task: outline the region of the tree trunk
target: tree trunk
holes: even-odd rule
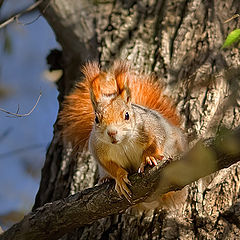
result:
[[[154,72],[166,86],[166,93],[172,96],[175,100],[182,117],[182,127],[186,132],[192,145],[202,138],[213,136],[224,128],[234,128],[240,125],[239,109],[240,89],[239,49],[233,48],[224,51],[220,49],[223,42],[229,32],[237,28],[238,19],[223,23],[235,14],[240,12],[239,0],[214,1],[186,0],[173,1],[157,0],[128,1],[124,0],[107,1],[67,0],[59,0],[41,4],[41,11],[55,32],[63,52],[61,59],[55,59],[63,69],[64,73],[58,84],[60,93],[59,98],[60,104],[64,96],[81,76],[81,65],[88,60],[98,60],[103,67],[111,65],[115,59],[126,59],[130,61],[136,71],[148,73]],[[90,225],[65,235],[62,239],[201,239],[236,239],[240,237],[239,185],[240,181],[238,176],[240,169],[237,164],[202,179],[187,187],[186,201],[175,209],[153,211],[147,214],[135,213],[130,209],[121,214],[102,219]],[[48,202],[60,199],[83,189],[94,186],[97,180],[97,167],[95,162],[88,153],[83,152],[73,159],[71,153],[72,149],[69,143],[65,143],[59,133],[59,127],[55,123],[53,140],[48,150],[34,209]]]

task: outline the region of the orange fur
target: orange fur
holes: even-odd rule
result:
[[[88,62],[84,67],[83,65],[82,71],[85,77],[87,84],[88,82],[90,86],[91,84],[94,80],[94,79],[98,77],[100,73],[100,69],[98,63],[94,62]]]
[[[126,64],[123,62],[116,62],[113,67],[114,71],[114,76],[116,80],[118,91],[119,94],[121,94],[124,89],[126,89],[128,81],[127,76],[127,75],[129,71],[127,64]]]
[[[90,133],[94,123],[94,111],[91,102],[90,91],[93,91],[95,97],[96,97],[95,101],[99,101],[103,93],[104,94],[112,94],[124,90],[128,86],[131,94],[132,102],[157,111],[161,114],[173,124],[179,126],[180,120],[170,99],[162,94],[162,89],[158,83],[154,81],[153,77],[142,75],[137,75],[130,73],[128,65],[123,62],[116,62],[109,74],[100,71],[98,64],[94,62],[95,63],[87,63],[82,70],[85,77],[82,82],[77,83],[75,88],[70,95],[65,97],[62,107],[62,109],[59,114],[59,123],[62,127],[62,132],[67,140],[72,142],[73,147],[80,148],[84,147],[89,138]]]
[[[70,95],[65,97],[63,104],[62,109],[59,114],[59,119],[58,123],[62,126],[62,133],[65,138],[72,143],[74,148],[79,148],[84,147],[89,138],[90,133],[94,122],[94,112],[91,101],[89,91],[88,82],[85,81],[77,84],[76,87]]]
[[[180,119],[173,104],[171,99],[162,93],[162,88],[159,83],[155,80],[153,76],[140,75],[132,74],[129,69],[129,65],[123,61],[117,61],[114,63],[113,70],[114,74],[118,87],[121,91],[127,85],[130,89],[132,100],[132,102],[146,107],[157,111],[161,114],[167,119],[174,125],[179,126],[180,124]]]
[[[141,105],[154,110],[160,113],[174,125],[179,126],[180,124],[180,119],[176,111],[176,109],[172,103],[171,99],[165,95],[163,95],[163,92],[161,86],[156,81],[155,83],[153,77],[145,76],[131,76],[133,77],[128,77],[134,79],[130,81],[129,82],[129,87],[131,91],[132,101],[133,102],[137,104]]]

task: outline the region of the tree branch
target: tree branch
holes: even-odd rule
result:
[[[142,202],[157,186],[161,194],[174,190],[178,190],[202,177],[206,176],[214,172],[232,165],[240,160],[240,127],[230,134],[220,134],[214,139],[208,139],[196,145],[185,157],[172,160],[168,159],[155,167],[146,171],[145,175],[135,174],[129,177],[132,184],[130,188],[133,193],[132,204],[125,199],[120,198],[114,189],[114,182],[107,183],[83,191],[61,200],[48,203],[25,216],[23,220],[13,226],[8,230],[0,235],[0,240],[4,240],[9,239],[13,240],[47,239],[57,239],[67,233],[75,229],[94,222],[99,219],[122,212],[132,205],[133,205]]]
[[[18,18],[27,13],[31,12],[37,8],[43,1],[44,0],[41,0],[37,1],[31,5],[27,8],[18,12],[19,13],[15,13],[10,17],[9,17],[6,19],[1,21],[0,25],[0,29],[6,26],[14,21],[18,21]]]
[[[17,111],[16,113],[15,113],[8,111],[0,107],[0,111],[1,111],[10,115],[14,117],[25,117],[30,115],[34,110],[38,104],[40,99],[42,95],[41,91],[36,102],[30,111],[24,114],[20,114],[18,113],[19,111],[19,105]]]

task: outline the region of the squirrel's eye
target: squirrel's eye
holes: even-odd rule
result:
[[[129,113],[127,111],[125,114],[125,120],[129,120]]]
[[[96,115],[95,120],[95,121],[98,125],[100,123],[98,117]]]

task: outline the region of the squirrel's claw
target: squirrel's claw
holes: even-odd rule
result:
[[[111,176],[107,175],[105,176],[101,178],[100,178],[98,182],[101,184],[103,183],[110,182],[113,178]]]
[[[152,166],[156,166],[158,163],[158,161],[163,159],[163,156],[158,156],[157,158],[152,156],[146,156],[146,157],[142,162],[138,170],[138,173],[143,173],[146,166],[148,165]]]
[[[115,189],[121,197],[122,195],[131,203],[132,194],[130,190],[127,185],[127,184],[131,186],[131,182],[129,180],[127,176],[125,176],[119,179],[115,179],[116,181]]]

